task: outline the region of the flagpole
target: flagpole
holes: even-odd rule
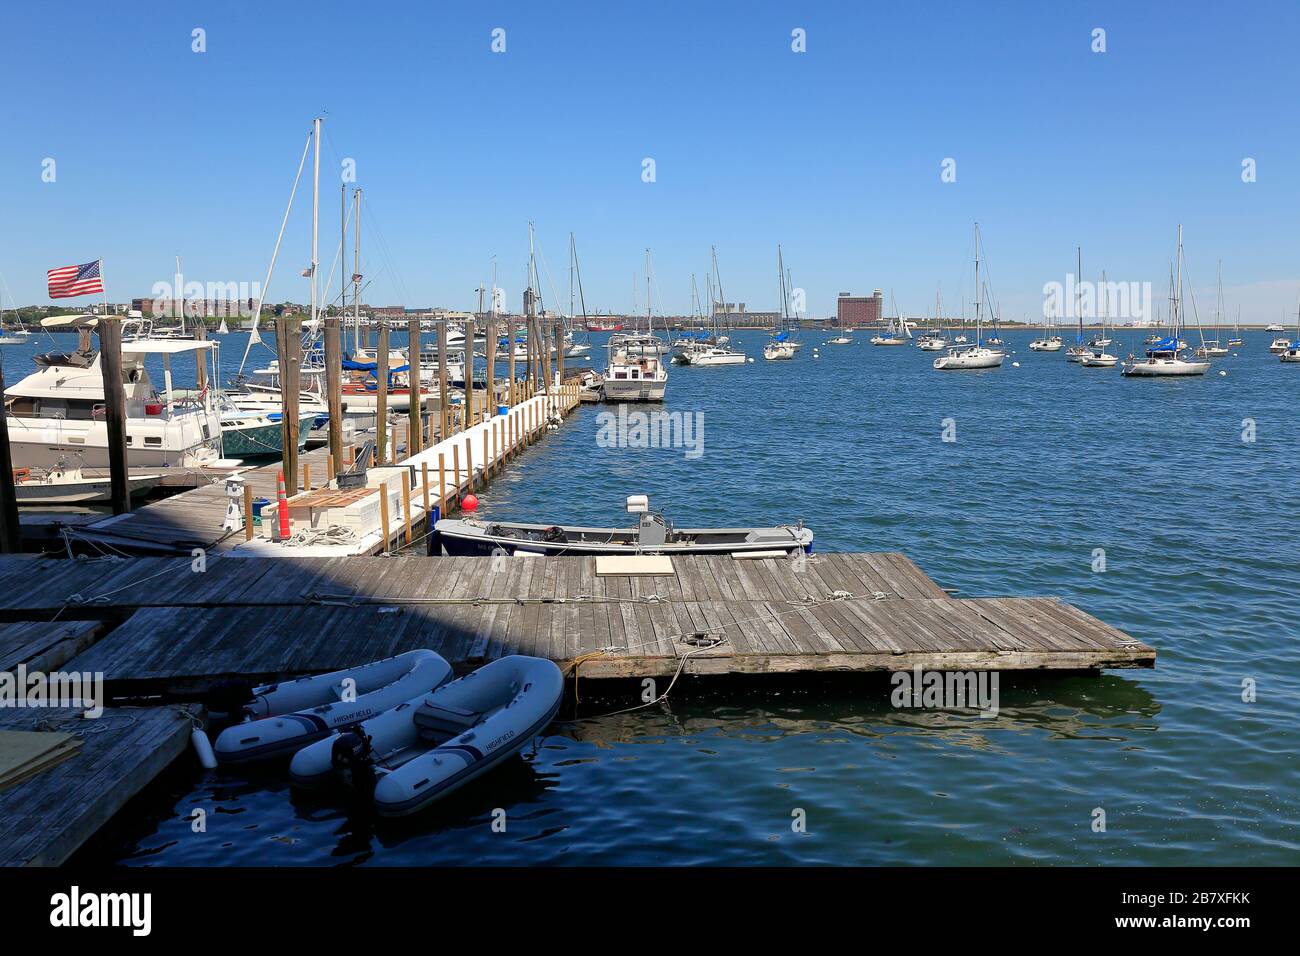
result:
[[[106,318],[108,314],[108,304],[106,292],[106,284],[102,259],[96,259],[100,275],[101,283],[101,290],[104,300],[104,312]]]

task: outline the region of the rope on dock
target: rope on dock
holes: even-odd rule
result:
[[[568,724],[592,721],[632,712],[658,704],[666,700],[683,671],[689,659],[694,655],[703,651],[713,649],[729,641],[724,635],[718,635],[711,643],[701,644],[685,654],[679,659],[678,666],[667,688],[653,700],[629,707],[589,717],[555,721]],[[577,669],[585,661],[607,655],[601,650],[575,658],[570,669],[574,679],[574,691],[575,705],[581,702],[578,689],[579,674]]]
[[[302,547],[323,544],[342,544],[354,541],[357,537],[355,531],[350,527],[338,525],[331,525],[324,528],[305,528],[295,533],[281,543],[287,547]]]

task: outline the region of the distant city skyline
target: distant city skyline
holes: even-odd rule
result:
[[[375,303],[473,310],[494,269],[511,311],[522,297],[530,220],[536,228],[544,305],[569,310],[568,233],[575,233],[587,312],[645,312],[645,248],[654,256],[656,313],[690,314],[692,272],[702,295],[716,245],[724,297],[759,312],[779,310],[777,245],[812,318],[834,315],[838,293],[884,291],[887,313],[931,314],[938,286],[947,316],[972,311],[972,223],[980,221],[991,291],[1007,320],[1041,319],[1047,285],[1066,282],[1083,247],[1083,279],[1148,284],[1163,298],[1178,224],[1183,224],[1188,289],[1203,322],[1213,315],[1217,263],[1222,260],[1227,314],[1254,323],[1294,321],[1300,287],[1300,248],[1288,233],[1300,152],[1291,115],[1297,14],[1291,5],[1263,2],[1246,11],[1165,4],[1093,4],[1086,10],[1023,2],[995,20],[964,4],[925,10],[665,3],[648,10],[573,3],[559,13],[521,4],[447,10],[395,2],[358,20],[347,4],[173,10],[134,20],[78,0],[69,11],[87,26],[72,33],[34,7],[7,13],[11,77],[2,98],[8,147],[0,156],[6,229],[0,230],[2,307],[46,303],[45,270],[101,258],[110,301],[146,296],[172,276],[179,255],[186,278],[205,283],[262,283],[313,115],[323,115],[319,268],[323,301],[334,302],[353,262],[336,263],[342,176],[363,188],[363,297]],[[312,165],[308,158],[266,300],[308,302]],[[71,311],[97,300],[67,300]]]

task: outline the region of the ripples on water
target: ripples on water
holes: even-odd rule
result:
[[[1297,558],[1295,510],[1300,367],[1280,365],[1258,331],[1204,379],[1138,382],[1027,351],[1024,332],[1007,336],[1017,354],[997,373],[937,373],[918,349],[824,346],[814,360],[811,339],[794,362],[672,371],[666,410],[705,413],[705,455],[690,461],[678,450],[598,449],[595,408],[588,407],[532,450],[483,496],[483,512],[494,517],[623,525],[623,497],[642,492],[679,524],[771,524],[802,518],[815,530],[818,550],[901,550],[944,586],[968,595],[1059,595],[1158,649],[1155,671],[1114,671],[1099,678],[1027,675],[1004,679],[998,717],[895,711],[878,676],[759,683],[685,681],[669,707],[552,729],[535,752],[407,824],[380,826],[335,798],[291,799],[282,768],[247,778],[175,770],[133,807],[113,842],[94,851],[134,864],[841,863],[1295,864],[1300,843],[1297,804]],[[629,686],[583,705],[589,714],[628,705],[639,688]],[[195,807],[208,811],[208,832],[194,835],[186,818]],[[740,332],[740,345],[757,358],[763,337]],[[1242,679],[1257,680],[1258,702],[1241,702]],[[507,809],[507,833],[491,832],[495,807]],[[944,418],[955,419],[957,442],[940,441]],[[1108,814],[1105,834],[1089,827],[1097,806]],[[807,813],[807,834],[790,829],[796,807]],[[1120,334],[1121,355],[1140,347],[1140,336]],[[1091,572],[1095,548],[1105,549],[1106,573]],[[1257,442],[1240,440],[1245,418],[1256,422]]]

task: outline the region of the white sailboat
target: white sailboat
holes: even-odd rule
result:
[[[593,347],[585,329],[587,318],[576,249],[576,239],[571,231],[570,236],[570,308],[561,342],[564,358],[569,359],[586,359]],[[584,331],[582,340],[575,339],[573,323],[575,316],[574,308],[575,276],[576,280],[577,301],[581,306],[584,319]],[[496,315],[495,295],[494,291],[492,311]]]
[[[1045,315],[1043,334],[1030,342],[1028,347],[1031,351],[1040,352],[1052,352],[1059,351],[1063,346],[1063,341],[1060,335],[1049,331],[1048,321],[1056,316],[1049,317]]]
[[[1075,310],[1077,315],[1078,327],[1075,344],[1066,349],[1066,359],[1071,362],[1080,363],[1091,351],[1089,347],[1084,344],[1084,310],[1082,300],[1082,284],[1081,245],[1077,250],[1077,278],[1075,304]]]
[[[1168,336],[1147,346],[1145,359],[1139,359],[1131,355],[1122,368],[1122,374],[1126,377],[1180,377],[1204,375],[1212,364],[1207,360],[1184,357],[1185,344],[1181,338],[1184,322],[1182,295],[1183,248],[1180,223],[1178,227],[1176,278],[1171,298],[1170,321],[1170,332]]]
[[[934,360],[933,368],[937,370],[975,370],[1001,367],[1005,358],[1005,353],[999,349],[990,349],[982,343],[982,286],[980,274],[980,263],[981,243],[978,222],[974,226],[975,279],[976,287],[976,339],[974,343],[950,348],[946,354]]]
[[[926,332],[917,339],[917,347],[923,351],[941,351],[948,347],[948,342],[943,330],[943,322],[940,289],[937,285],[936,290],[935,315],[935,325],[933,329]]]
[[[7,328],[3,326],[3,309],[0,307],[0,344],[24,344],[29,341],[31,332],[26,329],[20,316],[15,309],[15,326]]]
[[[1214,320],[1214,337],[1209,340],[1202,339],[1202,343],[1195,353],[1196,357],[1207,358],[1223,357],[1229,354],[1229,349],[1219,343],[1219,332],[1220,318],[1223,307],[1223,294],[1221,276],[1221,259],[1219,262],[1215,313]]]
[[[1102,302],[1098,305],[1101,319],[1101,332],[1093,338],[1088,353],[1081,358],[1080,363],[1081,367],[1094,368],[1107,368],[1114,367],[1119,361],[1119,357],[1106,352],[1106,346],[1112,341],[1106,335],[1107,323],[1108,302],[1105,297],[1107,288],[1105,271],[1103,269],[1101,290]]]
[[[1300,363],[1300,303],[1298,303],[1297,312],[1297,316],[1296,339],[1288,344],[1288,347],[1279,353],[1279,360],[1283,363]]]
[[[1270,344],[1269,349],[1271,353],[1279,355],[1294,347],[1292,341],[1287,337],[1283,335],[1277,335]],[[1269,324],[1266,331],[1281,333],[1285,331],[1285,327],[1279,323]],[[1298,308],[1297,314],[1298,322],[1300,322],[1300,308]]]
[[[1236,315],[1234,319],[1233,332],[1233,336],[1228,339],[1227,344],[1230,347],[1243,346],[1244,340],[1241,335],[1240,326],[1240,306],[1238,306]]]
[[[886,347],[907,345],[912,338],[911,331],[904,317],[898,309],[891,289],[891,305],[896,314],[894,319],[889,322],[886,335],[877,334],[871,337],[870,341],[873,346],[881,346]]]

